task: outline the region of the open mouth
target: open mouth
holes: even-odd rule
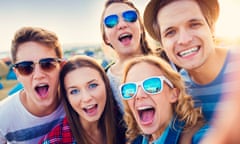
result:
[[[144,106],[146,107],[141,107],[137,109],[140,120],[141,124],[147,125],[145,124],[151,124],[153,121],[155,113],[155,108],[151,106]]]
[[[195,47],[184,51],[179,52],[177,55],[181,57],[186,57],[194,54],[198,52],[200,48],[200,46],[197,46],[199,47]]]
[[[132,38],[132,34],[123,34],[119,36],[118,40],[125,45],[129,44],[131,42]]]
[[[43,98],[47,96],[48,92],[49,86],[48,84],[41,84],[35,87],[35,91],[37,92],[39,96]]]
[[[84,112],[91,116],[96,114],[97,112],[98,105],[96,104],[91,104],[93,105],[89,105],[83,108],[83,111],[86,111]]]

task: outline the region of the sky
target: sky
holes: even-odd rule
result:
[[[62,45],[87,44],[101,44],[100,19],[104,4],[105,0],[20,0],[0,0],[0,51],[10,51],[11,41],[15,32],[19,29],[24,26],[35,26],[45,28],[54,32],[58,35],[59,38]],[[219,19],[216,28],[216,35],[222,37],[226,37],[233,38],[240,37],[240,29],[239,31],[240,21],[239,17],[240,13],[240,0],[219,0],[220,4],[221,11]],[[146,4],[150,0],[132,0],[136,5],[142,13]]]

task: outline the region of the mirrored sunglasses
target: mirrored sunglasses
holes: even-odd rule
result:
[[[125,83],[121,85],[120,84],[119,90],[120,88],[120,93],[123,100],[127,100],[131,99],[135,96],[136,96],[138,89],[139,86],[141,86],[145,93],[150,94],[157,94],[161,92],[163,88],[163,82],[165,82],[172,88],[174,87],[172,83],[164,76],[154,76],[143,80],[144,81],[138,82],[131,82]]]
[[[56,68],[56,65],[62,61],[61,59],[57,58],[43,58],[45,59],[40,59],[39,62],[29,61],[24,61],[17,63],[13,65],[13,68],[16,68],[20,74],[26,76],[31,74],[34,70],[35,65],[38,64],[40,65],[41,69],[47,72],[49,72]]]
[[[114,14],[115,15],[110,15],[106,17],[105,16],[104,22],[105,26],[109,28],[113,28],[115,26],[119,23],[119,19],[118,15]],[[124,21],[133,23],[134,22],[138,19],[138,17],[136,11],[132,10],[128,10],[130,11],[126,11],[122,13],[122,18],[123,16]]]

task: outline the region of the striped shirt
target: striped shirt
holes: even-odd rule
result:
[[[188,93],[193,96],[193,97],[195,104],[196,108],[197,107],[201,106],[204,116],[207,121],[211,121],[215,112],[216,111],[221,110],[221,107],[219,106],[220,109],[216,109],[216,105],[224,104],[225,101],[221,100],[223,95],[226,95],[231,92],[235,90],[234,86],[235,80],[233,79],[226,79],[226,77],[230,78],[233,73],[240,71],[239,64],[239,60],[236,59],[237,55],[240,56],[239,52],[237,52],[233,50],[229,50],[223,66],[220,72],[216,78],[211,82],[209,84],[203,85],[198,84],[191,80],[191,79],[187,71],[183,70],[180,72],[184,79],[186,83]]]

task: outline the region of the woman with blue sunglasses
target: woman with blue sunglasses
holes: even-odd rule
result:
[[[199,143],[205,133],[208,129],[208,125],[206,125],[200,108],[194,108],[194,103],[191,97],[185,91],[186,88],[183,80],[179,74],[171,68],[171,66],[162,59],[154,56],[143,56],[139,57],[135,57],[127,62],[125,67],[123,77],[123,84],[119,87],[125,110],[124,117],[127,127],[127,138],[131,144],[133,142],[144,144],[152,143],[161,144],[176,144],[180,143],[187,144],[191,143],[194,144]],[[143,135],[142,139],[135,140],[139,135]]]
[[[105,3],[105,7],[102,14],[101,23],[101,27],[102,37],[105,44],[110,47],[114,50],[117,56],[116,60],[111,65],[111,67],[108,67],[106,71],[111,83],[111,88],[113,89],[114,97],[117,101],[118,105],[121,109],[123,114],[123,107],[121,98],[119,94],[118,89],[122,75],[122,71],[123,65],[127,59],[140,55],[152,54],[152,50],[150,49],[146,40],[145,32],[144,28],[143,23],[140,18],[140,14],[138,10],[134,5],[134,4],[126,0],[109,0]]]

